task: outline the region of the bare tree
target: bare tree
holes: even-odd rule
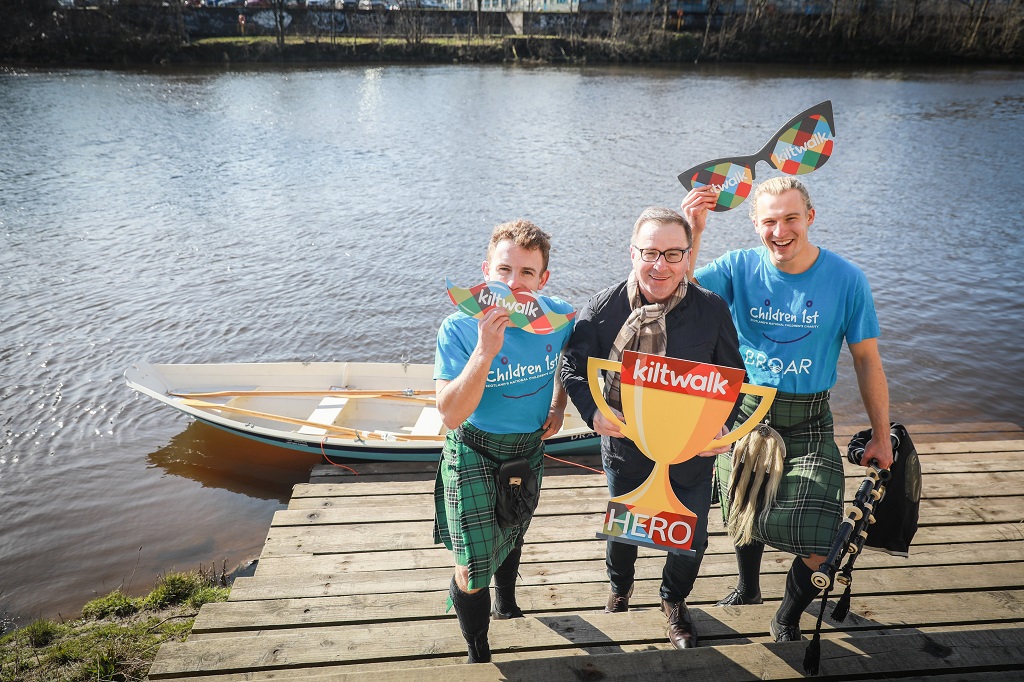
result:
[[[285,0],[271,0],[271,6],[274,17],[275,25],[276,42],[279,52],[283,53],[285,45]]]

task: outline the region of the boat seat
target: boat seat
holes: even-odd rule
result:
[[[423,408],[415,424],[410,431],[410,435],[425,436],[439,436],[444,425],[442,417],[438,409],[433,406],[428,406]]]
[[[320,403],[310,416],[306,418],[306,421],[314,422],[319,424],[330,425],[334,424],[349,399],[345,397],[331,396],[326,396]],[[303,434],[316,435],[325,435],[328,430],[306,425],[299,427],[298,432]]]

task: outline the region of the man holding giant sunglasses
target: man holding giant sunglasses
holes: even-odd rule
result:
[[[709,211],[718,206],[720,189],[709,184],[692,188],[682,202],[682,213],[694,228],[689,279],[720,295],[729,305],[738,333],[745,366],[751,383],[776,387],[778,393],[765,421],[781,435],[787,450],[774,504],[757,511],[751,542],[735,548],[739,575],[737,587],[717,605],[761,604],[760,563],[765,544],[796,555],[787,577],[784,598],[769,627],[777,642],[801,640],[800,615],[819,593],[810,578],[827,556],[843,513],[843,462],[835,441],[828,392],[836,382],[838,361],[844,338],[852,355],[861,395],[874,433],[885,434],[885,438],[868,442],[861,464],[874,461],[888,469],[893,458],[889,440],[889,401],[887,383],[878,349],[879,328],[870,289],[862,271],[844,258],[812,243],[808,234],[816,216],[806,187],[795,178],[787,176],[768,179],[754,190],[749,212],[762,246],[729,252],[693,272]],[[716,474],[724,517],[728,518],[732,454],[724,453],[717,457]],[[741,406],[740,421],[751,415],[758,398],[747,396]]]

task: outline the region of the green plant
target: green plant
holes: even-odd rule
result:
[[[228,588],[210,586],[206,586],[198,589],[191,594],[185,602],[191,608],[198,609],[205,603],[224,601],[227,599],[229,592]]]
[[[60,641],[51,646],[47,652],[44,661],[48,664],[58,667],[65,666],[80,659],[81,655],[81,647],[72,642],[64,641]]]
[[[88,602],[83,608],[82,617],[86,619],[98,620],[103,618],[116,617],[122,618],[132,615],[140,610],[140,601],[129,597],[119,590],[115,590],[107,595]]]
[[[148,597],[132,598],[117,590],[86,604],[82,619],[63,623],[40,620],[0,637],[0,682],[136,682],[144,679],[160,645],[168,641],[184,641],[190,631],[196,611],[203,603],[226,600],[230,589],[217,586],[222,580],[214,569],[201,569],[185,573],[169,573],[161,578]]]
[[[57,636],[60,630],[59,626],[55,623],[49,620],[39,619],[26,626],[23,631],[30,645],[35,648],[40,648],[49,645]]]
[[[218,586],[218,580],[215,571],[196,570],[182,573],[169,573],[162,577],[152,591],[145,599],[143,609],[156,610],[183,604],[196,609],[208,602],[226,600],[229,590]]]
[[[112,647],[108,647],[106,650],[97,652],[91,657],[82,670],[88,675],[90,679],[109,680],[124,680],[128,679],[123,673],[119,674],[121,666],[121,657],[117,651]]]

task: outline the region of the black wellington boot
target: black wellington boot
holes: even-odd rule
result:
[[[473,594],[464,593],[458,587],[453,576],[450,586],[450,592],[462,634],[467,642],[468,654],[467,663],[486,663],[491,661],[491,655],[487,637],[490,618],[490,591],[485,589]]]

